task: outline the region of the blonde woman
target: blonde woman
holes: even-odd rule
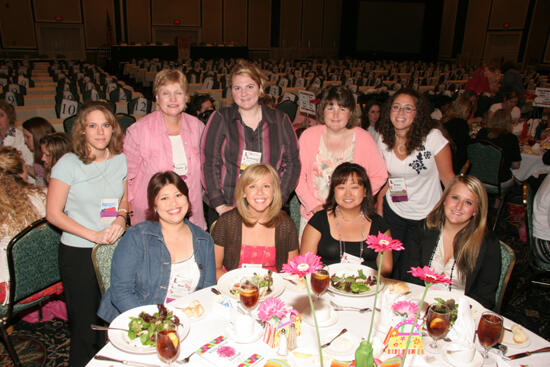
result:
[[[429,214],[425,221],[425,225],[419,228],[413,235],[406,249],[404,256],[407,260],[406,270],[413,266],[429,266],[439,273],[443,273],[452,280],[452,288],[461,291],[478,301],[485,307],[491,309],[495,307],[495,298],[501,271],[501,264],[500,245],[495,234],[487,230],[487,216],[488,204],[487,195],[483,185],[477,178],[470,176],[456,176],[449,184],[438,203]],[[403,271],[407,276],[406,280],[415,283],[421,284],[418,279]]]
[[[65,292],[71,337],[69,364],[73,366],[83,366],[95,355],[105,342],[105,335],[90,330],[90,324],[100,322],[96,314],[101,297],[91,259],[92,249],[96,243],[110,244],[115,242],[125,230],[126,218],[128,212],[126,175],[127,171],[126,159],[122,151],[122,130],[115,117],[106,103],[97,101],[85,104],[80,111],[72,130],[72,138],[74,153],[67,153],[53,166],[49,184],[46,209],[48,221],[62,230],[59,260],[62,280]]]
[[[249,166],[242,174],[235,189],[235,199],[236,207],[220,216],[214,227],[212,234],[215,244],[214,248],[216,264],[216,275],[218,279],[224,272],[238,268],[245,264],[259,264],[263,267],[277,272],[281,271],[283,264],[298,254],[298,238],[295,224],[282,209],[282,195],[278,176],[274,168],[267,164],[260,163]]]

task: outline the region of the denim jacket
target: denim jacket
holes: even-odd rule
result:
[[[133,308],[144,305],[164,303],[168,288],[171,269],[171,256],[164,242],[159,222],[146,221],[129,228],[119,243],[114,252],[111,269],[111,285],[102,298],[98,314],[105,321],[110,322],[119,314]],[[212,237],[200,228],[186,220],[192,234],[195,260],[199,266],[200,277],[197,287],[199,289],[216,284],[216,277],[213,242]]]

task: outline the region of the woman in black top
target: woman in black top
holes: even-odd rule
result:
[[[467,120],[471,113],[472,104],[470,100],[463,96],[459,96],[450,106],[445,115],[443,121],[445,129],[446,130],[451,141],[453,166],[454,174],[458,174],[465,163],[467,159],[467,145],[471,142],[469,126]]]
[[[368,235],[377,235],[379,231],[389,236],[389,228],[382,217],[375,213],[370,182],[364,168],[357,164],[346,162],[339,165],[333,172],[328,196],[324,209],[316,213],[310,220],[303,233],[301,245],[301,253],[311,252],[321,256],[323,263],[327,265],[340,262],[358,262],[377,270],[377,263],[379,258],[375,252],[367,247],[365,241]],[[385,275],[391,274],[393,262],[391,252],[386,252],[383,258],[381,273]]]

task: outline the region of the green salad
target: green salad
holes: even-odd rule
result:
[[[331,285],[335,288],[341,291],[348,293],[358,294],[370,291],[371,287],[376,284],[376,276],[366,276],[361,268],[357,273],[357,275],[352,275],[340,274],[342,275],[333,274],[331,277]]]
[[[179,318],[170,311],[162,304],[157,304],[158,311],[151,315],[145,312],[141,312],[138,317],[130,317],[128,336],[131,341],[139,337],[142,345],[149,346],[154,346],[156,342],[155,339],[155,334],[157,331],[168,330],[175,330],[178,325],[181,325]]]
[[[255,273],[249,278],[244,281],[239,282],[234,284],[232,288],[230,289],[230,293],[234,295],[239,295],[240,291],[241,283],[247,282],[257,286],[261,297],[271,292],[271,287],[273,283],[272,271],[270,270],[264,275],[260,275]]]

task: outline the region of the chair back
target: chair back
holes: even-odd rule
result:
[[[500,180],[500,176],[503,165],[503,155],[502,150],[499,146],[487,141],[477,141],[467,146],[467,157],[470,162],[470,166],[469,175],[476,176],[483,184],[494,186],[493,190],[486,186],[487,192],[490,194],[501,194]]]
[[[58,257],[61,233],[58,229],[52,226],[43,218],[33,223],[18,234],[9,242],[7,249],[7,258],[11,284],[7,314],[9,319],[11,316],[16,303],[52,285],[61,281],[61,277],[59,268]],[[47,296],[40,300],[51,297]]]
[[[136,122],[136,118],[128,114],[120,113],[116,113],[116,118],[121,127],[123,133],[125,133],[126,129],[130,126],[135,122]]]
[[[68,117],[63,120],[63,126],[64,132],[70,136],[72,131],[73,126],[78,115],[73,115],[69,117]]]
[[[111,267],[112,259],[115,250],[120,240],[120,239],[113,244],[96,244],[92,250],[92,261],[95,271],[101,293],[103,295],[110,286]]]
[[[288,100],[286,100],[282,102],[277,106],[277,109],[283,112],[288,115],[289,118],[291,123],[293,122],[296,116],[298,108],[298,104],[295,102]]]
[[[501,249],[501,272],[497,289],[495,296],[495,310],[498,314],[500,311],[505,291],[507,286],[514,266],[516,261],[516,257],[514,251],[510,246],[503,242],[499,240]]]
[[[299,234],[300,228],[300,223],[301,219],[300,206],[301,205],[297,195],[294,193],[291,198],[289,205],[290,212],[290,216],[294,222],[296,226],[298,232]]]

